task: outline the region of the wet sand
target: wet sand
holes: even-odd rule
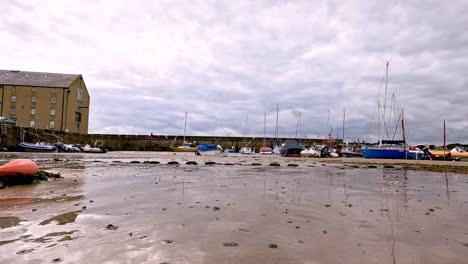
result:
[[[113,152],[105,154],[2,154],[0,158],[4,161],[18,157],[34,158],[43,170],[62,174],[63,178],[24,186],[15,186],[0,190],[0,263],[465,263],[468,256],[468,176],[464,172],[467,162],[396,162],[348,159],[344,160],[300,159],[243,156],[233,157],[198,157],[184,153]],[[444,168],[446,172],[436,172],[424,169],[424,166]],[[198,165],[186,165],[186,161],[195,161]],[[278,162],[281,166],[269,166],[271,162]],[[171,161],[176,161],[180,165],[167,165]]]

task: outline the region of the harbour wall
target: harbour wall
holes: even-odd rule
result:
[[[177,146],[182,143],[184,137],[175,135],[128,135],[106,134],[86,134],[68,133],[49,130],[42,130],[30,128],[21,128],[16,126],[6,125],[0,125],[0,147],[10,150],[18,150],[17,144],[23,141],[33,143],[40,141],[50,143],[54,143],[59,141],[64,143],[86,145],[84,144],[96,145],[102,145],[110,151],[170,151],[172,145]],[[186,136],[186,142],[199,144],[201,143],[218,144],[225,148],[233,147],[237,150],[242,147],[244,141],[244,137],[214,136]],[[263,137],[247,137],[245,140],[248,146],[254,147],[257,152],[263,144]],[[318,144],[322,144],[324,139],[317,139],[303,138],[298,140],[307,145]],[[273,138],[266,138],[267,145],[271,147],[276,139]],[[279,138],[283,142],[289,138]]]

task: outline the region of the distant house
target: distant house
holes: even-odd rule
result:
[[[32,127],[40,129],[46,129],[76,133],[87,134],[88,128],[90,97],[84,81],[82,75],[78,74],[69,74],[34,72],[29,72],[13,70],[0,70],[0,117],[7,117],[15,120],[17,126],[26,127]]]

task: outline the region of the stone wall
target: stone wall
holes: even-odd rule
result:
[[[9,150],[17,150],[17,145],[21,140],[21,134],[24,134],[24,141],[34,143],[38,141],[53,143],[59,141],[66,143],[83,145],[88,144],[94,146],[95,143],[100,144],[112,151],[169,151],[171,146],[176,138],[175,147],[183,141],[182,136],[167,135],[126,135],[104,134],[85,134],[67,133],[48,130],[41,130],[28,128],[24,128],[8,125],[0,125],[0,147],[5,147]],[[187,136],[186,141],[198,144],[202,143],[219,144],[224,148],[233,146],[237,149],[242,147],[243,137],[237,137],[196,136]],[[247,143],[254,147],[258,151],[263,143],[263,138],[255,137],[246,138]],[[323,139],[301,139],[306,145],[313,144],[322,144]],[[275,138],[267,138],[267,145],[272,146]],[[283,142],[286,138],[279,139]]]

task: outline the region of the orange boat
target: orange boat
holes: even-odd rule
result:
[[[0,167],[0,176],[14,175],[18,174],[25,175],[38,173],[39,171],[38,165],[33,161],[28,159],[16,159],[14,160],[9,162],[1,166]]]
[[[462,148],[458,147],[456,147],[449,151],[445,151],[445,154],[446,156],[450,154],[450,157],[455,158],[467,158],[468,160],[468,152]],[[431,153],[439,157],[444,157],[444,150],[430,150]]]

